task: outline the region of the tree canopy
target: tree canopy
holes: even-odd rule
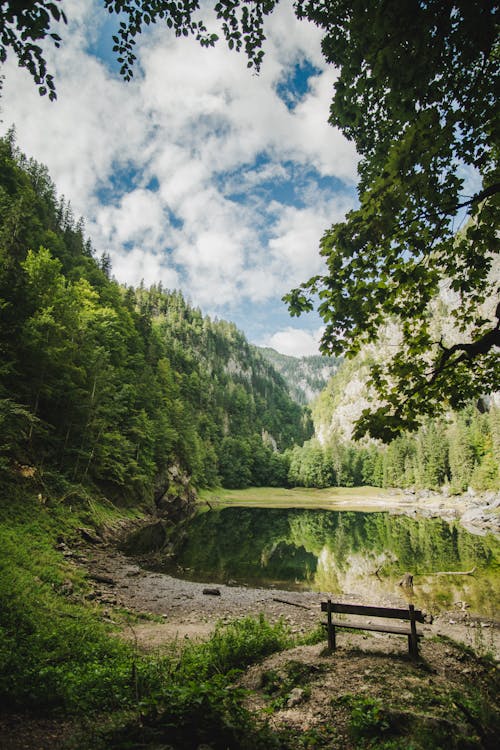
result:
[[[496,388],[500,379],[497,350],[500,345],[500,310],[497,306],[498,288],[499,128],[495,102],[499,79],[498,2],[491,0],[296,0],[293,5],[297,18],[315,23],[324,33],[322,47],[325,59],[339,69],[329,120],[355,143],[360,158],[357,208],[325,232],[320,244],[327,268],[325,273],[310,279],[285,297],[292,315],[312,309],[316,303],[326,326],[321,346],[323,353],[353,356],[365,342],[376,341],[380,327],[389,320],[398,321],[401,333],[391,362],[373,368],[372,383],[380,403],[362,415],[355,432],[390,440],[404,429],[416,429],[421,415],[436,414]],[[202,45],[211,46],[218,40],[200,17],[198,0],[102,0],[104,8],[120,20],[113,42],[123,77],[128,81],[133,73],[135,40],[145,26],[161,21],[178,36],[194,36]],[[57,45],[60,38],[50,30],[53,22],[66,19],[55,2],[10,0],[0,3],[0,61],[5,60],[9,46],[33,76],[42,94],[56,95],[39,43],[49,35]],[[265,17],[275,9],[276,0],[221,0],[212,5],[229,47],[246,52],[249,66],[258,70],[262,62]],[[431,310],[440,296],[447,299],[453,318],[453,335],[433,331]]]
[[[297,4],[297,14],[315,22],[324,30],[323,51],[327,60],[340,68],[329,121],[355,142],[360,157],[358,190],[359,206],[327,231],[320,242],[328,270],[286,296],[293,315],[312,308],[311,294],[319,295],[319,311],[326,323],[322,351],[353,356],[364,342],[376,341],[381,326],[390,319],[399,321],[401,333],[393,358],[383,367],[374,365],[371,379],[382,404],[365,412],[358,422],[356,436],[369,432],[388,441],[403,429],[416,429],[421,414],[436,414],[446,408],[462,406],[468,399],[493,390],[500,383],[497,349],[500,344],[498,289],[498,126],[495,91],[498,86],[498,4],[490,1],[440,1],[318,2],[314,0]],[[439,295],[446,297],[453,317],[453,335],[438,335],[432,326],[432,309]]]

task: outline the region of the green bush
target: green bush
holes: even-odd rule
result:
[[[292,645],[293,639],[288,627],[281,621],[275,624],[268,623],[262,614],[257,618],[248,617],[237,620],[227,625],[219,624],[208,642],[202,645],[196,644],[187,647],[183,653],[181,671],[188,677],[197,675],[201,677],[209,677],[215,674],[226,674],[232,670],[240,669],[265,657],[274,652],[288,648]]]

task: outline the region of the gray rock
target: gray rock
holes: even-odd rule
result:
[[[295,706],[303,702],[305,696],[305,692],[302,688],[296,687],[291,690],[287,702],[287,707],[290,708]]]

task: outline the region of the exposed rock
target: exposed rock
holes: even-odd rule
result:
[[[286,704],[289,709],[303,702],[305,696],[305,692],[302,688],[296,687],[290,691],[289,697]]]
[[[87,528],[78,528],[77,530],[80,534],[84,542],[89,543],[93,545],[102,544],[103,541],[101,536],[96,532]]]
[[[221,593],[220,589],[216,588],[204,588],[202,594],[203,592],[203,595],[219,596],[222,594]]]
[[[103,583],[110,586],[115,586],[117,581],[110,576],[104,575],[96,573],[89,573],[88,576],[90,579],[95,581],[99,583]]]
[[[190,477],[177,466],[173,465],[164,473],[157,477],[155,484],[155,494],[154,492],[156,512],[159,516],[174,523],[179,523],[192,515],[195,511],[196,497],[196,493],[190,484]]]

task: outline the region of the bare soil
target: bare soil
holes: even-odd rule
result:
[[[391,710],[391,722],[415,720],[415,711],[432,734],[436,724],[445,729],[451,710],[453,723],[464,721],[464,737],[472,731],[463,710],[448,695],[479,682],[493,664],[476,658],[452,642],[435,641],[432,636],[443,635],[470,646],[477,654],[500,655],[500,630],[496,622],[471,617],[465,612],[458,610],[442,614],[431,623],[425,623],[421,649],[422,661],[415,663],[408,658],[406,638],[387,634],[346,632],[338,634],[338,650],[333,654],[325,654],[325,644],[303,646],[274,655],[261,664],[251,667],[241,680],[249,691],[248,706],[255,715],[276,729],[311,738],[313,744],[296,747],[314,747],[314,737],[327,738],[325,747],[341,750],[354,748],[351,728],[353,700],[376,699]],[[116,549],[113,543],[100,543],[63,551],[65,558],[86,571],[91,587],[86,597],[98,606],[103,618],[116,624],[118,634],[143,650],[160,652],[188,639],[200,640],[208,637],[218,622],[229,622],[236,618],[263,613],[271,622],[283,618],[296,634],[306,633],[321,623],[320,603],[329,593],[295,592],[184,581],[162,573],[148,571]],[[4,750],[60,750],[68,746],[74,748],[74,727],[70,722],[41,716],[10,714],[0,717],[0,747]],[[399,591],[394,596],[374,603],[381,605],[406,605]],[[219,590],[219,595],[202,593],[208,588]],[[345,601],[356,601],[354,597],[344,596]]]
[[[400,734],[400,743],[390,747],[405,747],[409,737],[428,732],[429,742],[425,747],[454,747],[457,736],[480,742],[479,747],[494,747],[494,738],[477,723],[472,722],[468,705],[471,684],[484,692],[479,701],[496,701],[491,692],[491,665],[476,659],[455,644],[423,640],[420,661],[412,661],[392,637],[381,634],[345,634],[342,646],[330,655],[322,645],[304,646],[273,655],[260,664],[249,668],[240,683],[250,690],[246,706],[257,716],[267,716],[272,729],[287,733],[304,743],[296,747],[327,747],[333,750],[349,750],[366,746],[361,740],[376,736],[382,740]]]
[[[121,631],[124,638],[136,640],[141,647],[150,650],[168,646],[175,639],[200,639],[208,637],[218,622],[228,622],[236,618],[263,613],[270,621],[285,620],[295,634],[303,634],[318,626],[321,621],[320,603],[329,597],[347,602],[388,606],[408,606],[399,586],[395,586],[394,594],[376,602],[361,601],[355,596],[334,596],[326,592],[291,591],[200,583],[178,579],[166,574],[146,570],[111,546],[97,545],[76,556],[78,564],[84,566],[90,576],[99,579],[110,579],[109,583],[95,582],[91,598],[105,607],[105,615],[113,620],[113,608],[121,608],[140,615],[155,616],[155,621],[137,622]],[[500,655],[500,622],[472,616],[457,603],[456,609],[442,613],[432,621],[423,625],[424,639],[438,635],[449,637],[471,648],[480,655],[488,653],[498,659]],[[383,634],[375,635],[383,641],[394,640],[402,654],[406,649],[406,638]],[[208,588],[221,592],[217,596],[204,593]]]

